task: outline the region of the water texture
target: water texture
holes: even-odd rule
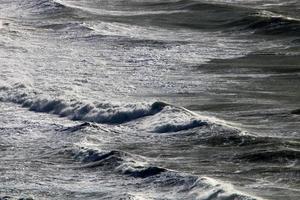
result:
[[[82,199],[86,200],[107,199],[150,199],[161,200],[188,199],[211,200],[250,200],[255,199],[296,200],[300,198],[300,23],[300,1],[293,0],[125,0],[0,0],[0,200],[11,200]]]

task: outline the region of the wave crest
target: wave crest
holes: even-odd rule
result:
[[[191,120],[191,121],[185,124],[170,124],[170,123],[159,126],[155,128],[154,132],[161,133],[178,132],[180,131],[187,130],[195,128],[204,126],[208,126],[209,124],[207,122],[199,120]]]
[[[19,92],[19,88],[13,88],[5,87],[1,90],[5,92],[0,96],[0,100],[19,104],[27,108],[32,111],[39,112],[54,114],[58,115],[62,117],[67,117],[72,120],[79,120],[89,122],[101,123],[110,124],[119,124],[131,121],[136,119],[141,118],[148,116],[154,115],[162,111],[167,104],[162,102],[155,102],[152,104],[133,104],[119,105],[108,103],[87,103],[74,100],[69,101],[62,99],[41,98],[34,96],[28,94],[24,92]]]

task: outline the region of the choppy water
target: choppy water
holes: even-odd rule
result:
[[[300,109],[300,2],[296,0],[180,0],[17,0],[0,0],[0,199],[153,199],[231,199],[291,199],[296,200],[300,198]]]

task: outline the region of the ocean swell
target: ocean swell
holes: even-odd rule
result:
[[[265,11],[261,11],[242,18],[232,22],[227,25],[232,26],[240,27],[241,30],[251,30],[256,31],[253,33],[259,34],[272,35],[293,36],[299,36],[300,32],[300,20],[283,16],[284,15],[279,15],[275,13]]]
[[[47,17],[48,19],[59,18],[64,21],[66,18],[73,19],[88,19],[112,22],[111,21],[128,24],[133,24],[143,26],[151,25],[156,26],[161,26],[173,28],[177,26],[192,29],[198,29],[210,31],[240,32],[252,32],[256,34],[266,35],[289,36],[299,36],[300,30],[300,20],[295,18],[288,17],[271,11],[242,6],[227,4],[202,2],[187,0],[167,2],[141,2],[131,1],[127,2],[119,1],[108,4],[104,2],[99,2],[86,7],[83,5],[62,1],[42,0],[44,1],[28,0],[21,3],[21,9],[29,10],[30,17],[42,18]],[[51,22],[55,24],[46,24],[45,27],[56,29],[66,28],[71,26],[71,28],[75,25],[71,23],[64,24]],[[90,28],[83,26],[87,29],[91,29]]]
[[[51,17],[49,16],[55,17],[59,17],[66,16],[66,14],[69,14],[70,8],[69,8],[64,5],[52,0],[38,0],[40,1],[34,0],[26,0],[21,2],[20,4],[21,8],[26,10],[30,12],[33,15],[31,16],[37,15],[42,18],[43,14],[45,17]]]

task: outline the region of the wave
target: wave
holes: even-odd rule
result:
[[[297,162],[300,158],[300,152],[296,150],[285,148],[283,149],[262,149],[264,150],[259,149],[239,155],[235,156],[235,159],[248,161],[249,162],[262,162],[266,163],[267,162],[276,163],[280,163],[285,164],[291,162]]]
[[[198,120],[193,120],[188,123],[184,124],[165,124],[161,126],[159,126],[155,128],[155,132],[160,133],[176,132],[185,130],[189,130],[195,128],[204,126],[208,126],[208,123],[204,121]]]
[[[48,98],[44,97],[40,94],[34,94],[37,92],[30,92],[26,85],[22,84],[15,84],[13,87],[3,85],[0,89],[0,101],[7,102],[11,102],[19,104],[23,107],[27,108],[31,111],[47,113],[57,115],[61,117],[65,117],[75,121],[83,121],[85,122],[74,127],[69,127],[64,130],[74,132],[85,128],[86,127],[96,127],[91,123],[114,124],[121,124],[134,121],[139,128],[147,132],[160,133],[168,133],[181,132],[194,129],[199,131],[204,130],[204,135],[211,136],[215,134],[220,135],[223,133],[226,134],[241,133],[241,131],[227,124],[209,117],[201,116],[185,108],[166,103],[167,102],[158,101],[151,103],[121,104],[116,104],[104,102],[84,102],[74,99],[70,100],[55,98]],[[146,117],[148,117],[147,120],[137,120]],[[155,117],[149,117],[155,115]]]
[[[291,114],[300,115],[300,109],[296,109],[292,111]]]
[[[182,107],[158,101],[153,103],[119,104],[92,102],[83,102],[79,100],[72,100],[52,98],[42,98],[42,95],[35,91],[31,92],[29,88],[23,84],[17,84],[12,87],[8,86],[3,86],[0,90],[0,101],[16,103],[32,111],[52,114],[67,118],[71,120],[80,121],[77,125],[69,127],[60,127],[57,131],[74,133],[75,132],[81,132],[92,131],[109,134],[121,131],[126,137],[130,137],[126,134],[135,134],[136,137],[144,138],[148,133],[152,138],[161,137],[173,137],[172,140],[188,140],[193,145],[199,145],[215,147],[232,147],[253,146],[275,142],[268,139],[258,137],[248,134],[247,135],[241,130],[232,125],[217,119],[200,115]],[[106,126],[106,124],[113,125],[117,125],[122,124],[122,127],[126,127],[123,131],[115,127]],[[153,173],[151,168],[150,172],[147,170],[143,173]],[[94,155],[92,154],[88,159],[92,159]],[[143,135],[136,134],[137,131]]]
[[[235,190],[229,185],[207,177],[200,177],[193,175],[182,173],[164,168],[150,165],[145,158],[125,152],[116,150],[104,152],[98,150],[85,148],[74,148],[62,152],[69,154],[76,160],[81,161],[81,165],[75,169],[90,169],[108,171],[108,173],[116,173],[131,177],[139,180],[139,187],[149,187],[150,184],[156,188],[164,188],[169,190],[176,191],[175,195],[183,198],[202,199],[257,199],[259,198],[247,195]],[[94,171],[90,171],[91,174]]]
[[[153,176],[166,171],[166,169],[153,166],[147,164],[145,160],[141,157],[130,154],[122,151],[114,150],[106,152],[102,152],[97,150],[91,149],[82,148],[78,149],[74,149],[68,150],[66,152],[71,154],[74,159],[82,162],[82,165],[78,168],[91,168],[102,167],[107,169],[111,169],[115,171],[120,172],[125,175],[131,176],[137,178],[146,178],[150,176]]]
[[[266,11],[261,11],[245,17],[241,19],[235,21],[228,24],[229,26],[240,27],[241,30],[254,30],[256,34],[274,35],[295,36],[299,36],[300,32],[300,21],[299,19],[291,18],[281,15]]]
[[[124,104],[118,104],[94,102],[84,102],[77,100],[70,100],[53,98],[43,98],[35,92],[30,92],[26,85],[22,84],[16,84],[12,87],[3,85],[0,89],[0,101],[7,102],[13,102],[31,110],[29,111],[48,113],[68,118],[75,121],[80,121],[82,122],[74,126],[60,128],[59,131],[68,132],[76,132],[87,128],[109,132],[114,130],[108,130],[108,128],[99,124],[122,124],[130,122],[126,131],[134,131],[138,130],[143,133],[154,134],[154,137],[164,133],[169,136],[174,133],[174,139],[188,139],[192,144],[196,144],[208,146],[231,147],[255,146],[273,144],[283,144],[275,138],[259,137],[246,133],[232,125],[217,119],[203,116],[181,107],[159,101],[152,103]]]
[[[67,6],[57,1],[51,0],[26,0],[19,4],[22,14],[22,19],[27,19],[26,24],[35,27],[35,28],[51,30],[58,32],[58,31],[70,33],[71,32],[75,32],[77,36],[79,33],[89,33],[93,31],[93,29],[82,22],[82,17],[78,14],[76,9]]]
[[[60,131],[71,132],[75,132],[81,130],[82,130],[88,127],[95,128],[99,128],[99,127],[93,124],[88,122],[86,122],[73,126],[69,127],[60,129]]]
[[[86,31],[91,32],[89,31],[94,31],[93,29],[84,24],[80,23],[70,23],[66,22],[68,23],[52,23],[48,24],[38,25],[37,28],[46,29],[48,29],[56,31],[71,31],[69,30],[76,31],[82,31],[80,32]]]
[[[119,124],[131,121],[140,118],[156,114],[162,110],[166,105],[165,103],[161,102],[156,102],[150,105],[144,104],[136,105],[138,104],[130,104],[122,106],[115,105],[108,103],[85,103],[77,101],[70,101],[70,102],[60,99],[52,99],[31,97],[25,93],[19,93],[21,94],[16,94],[4,96],[0,97],[0,101],[7,101],[15,103],[20,104],[24,107],[29,108],[30,111],[49,113],[58,115],[62,117],[67,117],[72,120],[77,120],[100,123],[113,124]]]
[[[26,196],[24,197],[25,196],[21,197],[23,196],[19,197],[5,196],[0,196],[0,200],[34,200],[34,198],[29,196]]]
[[[253,147],[257,148],[261,146],[266,147],[275,148],[273,147],[288,146],[298,148],[295,144],[287,139],[267,137],[260,137],[253,135],[247,134],[249,135],[242,134],[239,130],[224,126],[215,124],[211,122],[199,120],[191,120],[191,124],[187,125],[182,122],[184,124],[179,124],[175,126],[177,128],[169,127],[171,123],[166,123],[162,121],[161,122],[162,125],[155,126],[153,133],[172,133],[170,134],[164,135],[170,139],[170,136],[173,136],[173,139],[183,140],[188,139],[192,145],[200,145],[214,147],[233,147],[246,148]],[[91,130],[89,129],[99,130],[108,133],[112,131],[97,124],[88,122],[84,122],[77,125],[72,126],[68,127],[62,127],[58,129],[58,131],[67,132],[74,132],[81,131],[86,129]],[[195,127],[192,124],[196,122],[193,121],[197,121]],[[156,130],[164,130],[160,132]],[[166,129],[160,127],[167,127]],[[149,122],[148,119],[145,121]],[[235,158],[238,159],[238,156]],[[242,154],[241,157],[242,160]]]
[[[187,12],[183,12],[179,14],[170,16],[171,15],[162,15],[157,18],[153,17],[155,23],[155,19],[159,23],[167,23],[173,25],[182,26],[187,28],[207,30],[219,30],[228,32],[228,31],[232,32],[251,31],[255,34],[268,35],[298,36],[300,33],[300,20],[275,13],[265,10],[258,10],[244,7],[240,7],[229,5],[207,4],[193,2],[179,8],[184,11],[188,10]]]
[[[28,9],[33,16],[51,18],[72,19],[98,20],[102,21],[126,23],[137,25],[145,26],[149,25],[169,27],[183,27],[193,29],[198,29],[210,31],[220,31],[240,32],[249,31],[255,34],[289,36],[299,36],[300,30],[300,20],[282,15],[266,10],[258,10],[254,8],[247,7],[228,4],[212,3],[207,3],[189,0],[166,2],[141,2],[131,1],[127,2],[119,1],[110,3],[108,7],[104,2],[97,3],[93,6],[87,7],[87,5],[75,5],[61,1],[45,0],[41,1],[33,0],[28,0],[22,3],[22,9]],[[67,23],[62,26],[61,24],[46,25],[51,28],[57,29],[67,26],[73,26],[73,23]]]
[[[29,88],[24,84],[16,84],[11,87],[7,85],[0,87],[0,101],[7,102],[13,102],[27,108],[31,111],[47,113],[69,118],[71,120],[80,121],[82,122],[74,126],[62,128],[58,131],[75,132],[88,128],[108,132],[114,131],[106,129],[109,128],[99,124],[123,124],[129,122],[126,126],[129,128],[124,132],[131,131],[138,131],[144,134],[154,134],[153,137],[160,136],[163,132],[168,136],[174,134],[174,139],[187,139],[191,144],[220,147],[248,147],[252,146],[256,148],[260,146],[290,146],[289,140],[266,137],[260,137],[246,133],[241,130],[234,125],[213,118],[200,115],[182,107],[159,101],[152,103],[122,104],[118,104],[95,102],[84,102],[77,100],[70,100],[53,98],[43,98],[36,91],[30,92]],[[236,158],[253,161],[260,156],[265,157],[259,154],[261,152],[251,152],[254,154],[244,155]],[[267,157],[272,154],[275,160],[277,156],[279,160],[281,153],[271,152],[263,152]],[[286,157],[293,159],[293,153]]]
[[[35,16],[40,17],[44,16],[47,17],[62,17],[67,16],[73,14],[69,11],[72,11],[72,9],[64,5],[53,0],[24,0],[26,1],[21,1],[23,2],[19,4],[21,8],[22,9],[28,11],[31,15],[31,17]]]

